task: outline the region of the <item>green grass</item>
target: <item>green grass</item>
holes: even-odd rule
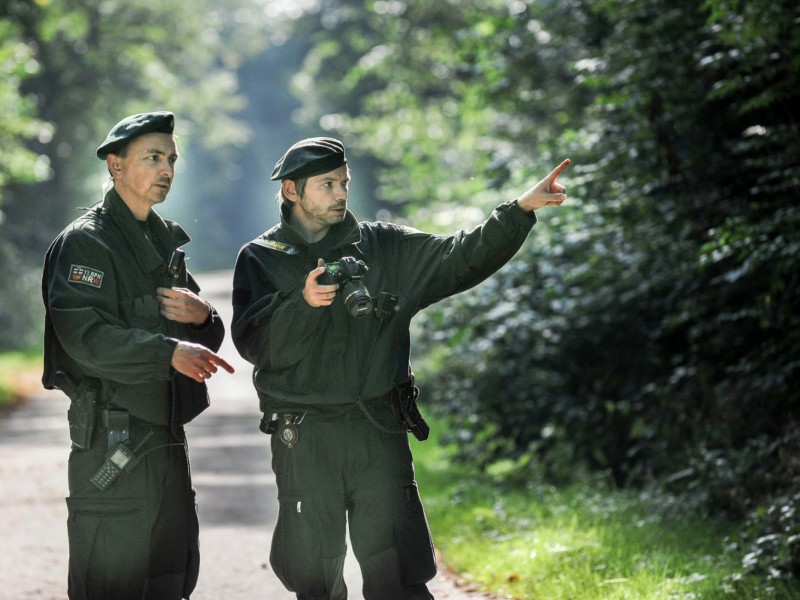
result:
[[[42,348],[34,348],[29,350],[4,353],[0,354],[0,407],[12,405],[27,395],[42,389],[39,381],[42,369]]]
[[[452,465],[448,449],[439,445],[433,434],[427,442],[414,444],[417,475],[440,561],[465,581],[499,598],[548,600],[721,599],[797,598],[788,590],[740,575],[741,556],[725,551],[726,536],[735,532],[732,526],[705,520],[680,508],[673,500],[618,490],[600,481],[587,481],[562,490],[548,485],[532,485],[527,489],[504,490],[496,478],[478,477],[474,470]],[[432,430],[444,430],[445,424],[432,422]]]

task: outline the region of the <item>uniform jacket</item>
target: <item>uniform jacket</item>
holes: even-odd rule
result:
[[[200,327],[170,321],[160,316],[155,288],[172,286],[167,263],[173,251],[189,241],[189,237],[181,227],[151,211],[147,223],[152,243],[119,195],[112,188],[103,200],[65,228],[50,246],[45,259],[42,290],[46,310],[44,386],[49,389],[57,387],[55,373],[63,370],[77,383],[90,376],[100,380],[103,400],[128,410],[132,415],[155,424],[169,424],[170,397],[175,396],[180,422],[185,423],[209,404],[206,386],[176,372],[170,365],[174,349],[179,340],[199,343],[216,352],[224,336],[224,324],[213,309],[207,321]],[[200,287],[184,267],[174,285],[198,292]]]
[[[241,248],[234,273],[232,338],[241,355],[254,365],[254,382],[264,412],[301,409],[308,410],[342,407],[359,399],[379,397],[410,378],[410,320],[419,310],[437,301],[477,285],[505,264],[520,248],[537,219],[513,201],[501,204],[481,226],[449,236],[439,236],[383,222],[358,222],[351,212],[318,243],[308,244],[289,224],[285,212],[279,224]],[[306,277],[317,265],[318,257],[333,263],[346,255],[364,261],[369,268],[364,281],[372,297],[386,291],[399,297],[399,310],[390,320],[382,321],[372,314],[354,318],[346,310],[340,293],[330,307],[311,308],[301,296]]]

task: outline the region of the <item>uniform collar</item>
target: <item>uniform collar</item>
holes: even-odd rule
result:
[[[141,268],[146,272],[154,271],[165,264],[166,257],[162,257],[151,242],[144,235],[141,227],[128,207],[113,187],[105,196],[101,210],[109,214],[120,229],[127,242],[132,249]],[[168,223],[152,209],[148,216],[148,226],[150,231],[155,239],[156,244],[169,253],[191,240],[181,227],[173,223]]]
[[[289,208],[281,204],[281,227],[286,242],[295,247],[305,249],[314,248],[316,252],[323,253],[328,250],[332,250],[344,246],[358,243],[361,239],[360,227],[357,219],[353,213],[348,209],[342,222],[332,226],[324,238],[310,245],[291,224]]]

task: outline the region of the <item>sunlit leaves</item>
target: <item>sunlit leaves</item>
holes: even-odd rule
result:
[[[4,85],[0,86],[0,111],[3,115],[0,125],[0,208],[3,203],[3,188],[10,180],[29,181],[45,178],[48,174],[47,165],[43,164],[36,154],[25,147],[26,142],[39,136],[46,138],[50,130],[36,119],[33,100],[25,96],[21,89],[24,80],[38,72],[39,65],[35,58],[35,49],[22,39],[18,28],[11,23],[0,21],[0,78],[4,81]],[[2,215],[0,211],[0,224],[2,224]]]

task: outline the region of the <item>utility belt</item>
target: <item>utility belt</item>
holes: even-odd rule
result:
[[[169,429],[177,441],[182,439],[182,428],[163,425],[157,425],[134,416],[127,410],[111,404],[100,379],[87,377],[76,383],[69,375],[60,370],[55,375],[54,384],[70,398],[70,405],[68,415],[70,438],[74,447],[85,450],[91,449],[96,431],[102,429],[108,432],[108,446],[112,447],[116,443],[129,440],[130,428]]]
[[[169,425],[157,425],[134,416],[130,414],[128,410],[122,408],[111,406],[107,407],[103,407],[98,410],[98,430],[107,430],[108,442],[108,447],[112,447],[116,443],[128,441],[130,438],[130,432],[135,429],[159,430],[170,431]]]
[[[81,450],[90,450],[100,432],[105,431],[107,439],[107,454],[104,462],[91,478],[91,482],[100,489],[104,490],[111,486],[121,473],[131,471],[138,463],[144,453],[136,454],[157,430],[165,430],[171,434],[170,441],[148,449],[145,453],[163,446],[184,445],[185,441],[181,429],[175,429],[166,425],[156,425],[131,415],[128,410],[113,406],[103,396],[102,386],[99,379],[88,377],[77,383],[66,373],[59,371],[54,378],[56,386],[67,394],[70,399],[68,414],[70,437],[74,448]],[[148,430],[133,450],[129,446],[132,429],[144,429]]]
[[[155,425],[133,416],[125,409],[110,407],[102,407],[98,412],[98,423],[100,431],[106,430],[107,436],[107,452],[103,464],[95,471],[90,480],[96,487],[103,491],[109,488],[122,474],[131,472],[138,464],[141,458],[146,454],[156,449],[168,446],[185,445],[185,440],[175,437],[173,429],[166,425]],[[147,442],[159,429],[171,435],[167,437],[167,442],[153,445],[141,452]],[[148,431],[141,438],[136,446],[132,449],[133,442],[130,435],[132,429],[143,429]]]
[[[420,392],[412,379],[404,384],[396,385],[388,392],[382,396],[365,400],[360,398],[354,403],[371,424],[384,433],[395,434],[404,434],[411,433],[422,442],[429,437],[429,426],[419,411],[416,402]],[[262,432],[269,435],[277,434],[281,442],[291,448],[296,444],[299,438],[298,426],[304,421],[310,411],[278,411],[263,414],[259,427]],[[376,407],[384,404],[389,404],[397,424],[392,425],[379,421],[371,411],[369,406]],[[351,410],[353,406],[349,405],[341,413]]]

